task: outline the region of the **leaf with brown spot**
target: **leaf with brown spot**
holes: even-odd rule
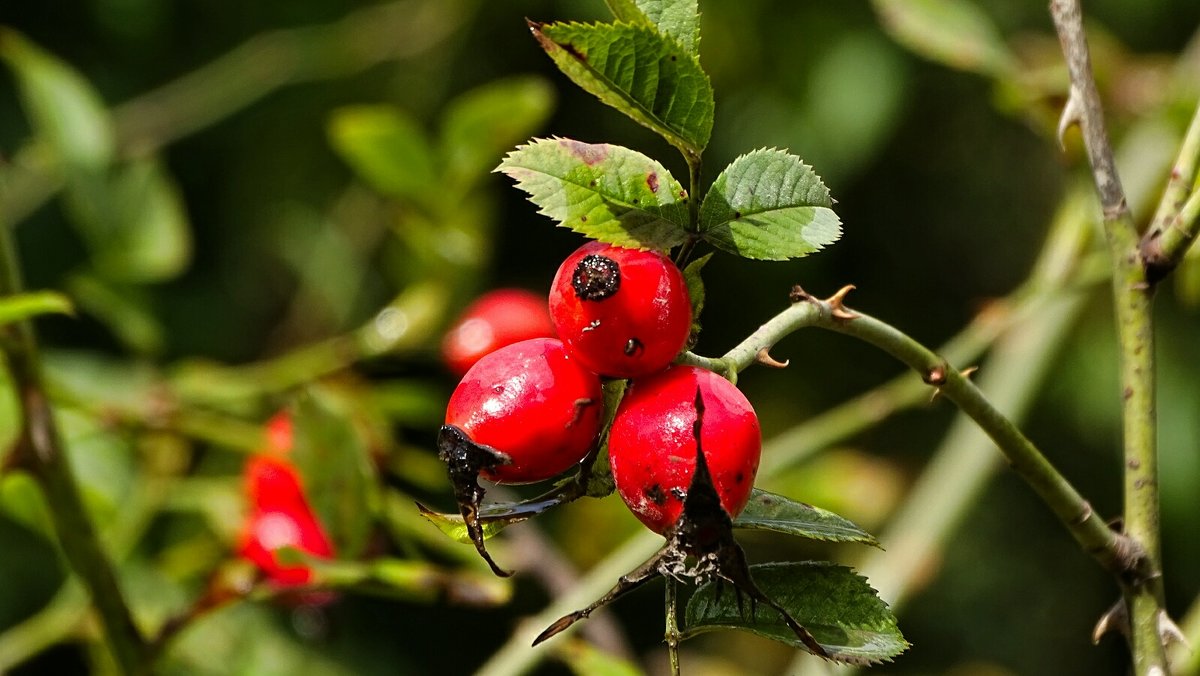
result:
[[[678,245],[686,239],[687,206],[678,198],[683,188],[661,164],[642,154],[621,146],[583,143],[572,139],[554,138],[534,140],[508,154],[496,170],[510,176],[539,208],[539,213],[550,217],[561,225],[591,238],[620,246],[666,250]]]

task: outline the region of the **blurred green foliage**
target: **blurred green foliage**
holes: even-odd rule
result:
[[[431,445],[452,380],[436,361],[440,332],[477,291],[510,284],[545,291],[558,262],[581,238],[553,225],[492,171],[505,153],[534,135],[626,144],[688,175],[673,148],[568,84],[530,38],[523,18],[581,20],[608,16],[602,2],[437,0],[229,3],[151,0],[3,3],[0,20],[0,227],[14,227],[27,288],[67,296],[76,314],[38,318],[49,381],[73,467],[143,629],[155,633],[220,580],[244,577],[230,554],[244,512],[239,481],[244,456],[262,445],[260,422],[282,407],[298,415],[300,463],[321,488],[318,509],[334,528],[345,567],[325,571],[342,598],[321,611],[255,599],[222,607],[176,635],[163,658],[163,673],[469,673],[506,640],[514,623],[555,594],[544,570],[506,584],[480,575],[480,561],[417,516],[412,499],[451,506]],[[705,307],[698,353],[719,355],[784,306],[792,283],[822,294],[854,282],[854,304],[936,345],[1024,279],[1072,174],[1050,137],[1065,81],[1043,1],[816,3],[746,0],[702,3],[701,62],[712,78],[718,108],[703,180],[752,147],[784,147],[815,167],[833,193],[845,236],[820,257],[784,263],[751,262],[717,254],[704,268]],[[1115,597],[1113,586],[1014,477],[1000,474],[927,576],[899,623],[913,646],[886,673],[1126,673],[1119,640],[1090,645],[1091,624]],[[1098,74],[1118,142],[1140,119],[1149,161],[1121,165],[1128,182],[1153,190],[1200,90],[1196,50],[1200,7],[1192,0],[1098,1],[1088,4]],[[0,581],[0,626],[0,672],[65,674],[107,670],[79,588],[65,581],[38,491],[25,474],[0,477]],[[1120,405],[1108,299],[1099,293],[1062,349],[1025,429],[1105,515],[1119,513]],[[1197,594],[1200,368],[1189,358],[1197,329],[1194,283],[1161,297],[1163,519],[1168,608],[1181,613]],[[883,523],[946,429],[950,409],[939,403],[894,417],[775,480],[770,488],[845,514],[872,530]],[[775,349],[788,370],[751,369],[739,381],[760,414],[768,438],[900,372],[887,358],[838,336],[802,332]],[[637,527],[612,498],[573,505],[537,521],[570,568],[593,565]],[[776,673],[790,657],[754,639],[712,636],[685,644],[685,658],[719,673]],[[628,656],[658,656],[662,626],[657,594],[637,594],[615,606]],[[581,643],[559,649],[583,673],[627,673],[630,668]],[[842,551],[750,537],[750,557],[762,560]],[[0,465],[19,428],[13,392],[0,372]],[[0,299],[0,323],[22,315],[22,302],[63,310],[59,295]],[[1198,279],[1196,262],[1181,269],[1181,280]],[[521,560],[500,541],[496,558]]]

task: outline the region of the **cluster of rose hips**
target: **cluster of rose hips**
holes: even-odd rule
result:
[[[635,516],[652,531],[669,536],[678,525],[696,470],[700,446],[725,519],[738,515],[749,500],[759,461],[761,438],[757,418],[748,401],[732,383],[712,371],[672,363],[685,348],[692,328],[692,308],[684,275],[662,252],[624,248],[592,241],[571,254],[558,269],[549,294],[549,314],[556,337],[536,337],[509,344],[481,357],[467,371],[451,396],[439,438],[439,456],[447,463],[460,511],[472,541],[496,574],[507,575],[488,556],[479,519],[483,493],[478,476],[496,483],[519,484],[548,480],[593,457],[602,444],[603,380],[630,380],[607,432],[608,456],[616,489]],[[444,351],[450,356],[465,332],[491,337],[499,332],[480,325],[468,330],[465,321],[452,330]],[[696,422],[704,409],[703,426]]]

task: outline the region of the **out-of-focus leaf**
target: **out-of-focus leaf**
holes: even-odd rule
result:
[[[381,193],[395,197],[413,198],[424,203],[434,194],[436,174],[431,150],[424,129],[405,112],[393,106],[383,105],[344,107],[335,111],[330,119],[328,132],[333,147],[364,181]]]
[[[467,188],[490,170],[497,156],[538,131],[552,112],[555,101],[553,88],[541,77],[525,76],[495,81],[466,92],[448,105],[443,119],[440,136],[442,157],[444,158],[446,179],[460,190]]]
[[[718,176],[702,203],[700,211],[700,230],[703,237],[718,248],[743,257],[766,260],[784,260],[808,255],[837,240],[841,236],[840,220],[832,209],[833,202],[826,187],[816,173],[798,157],[777,149],[759,149],[737,158]]]
[[[0,297],[0,325],[21,321],[41,314],[73,314],[74,310],[70,300],[60,293],[48,291],[40,291]]]
[[[476,571],[449,571],[422,561],[383,558],[366,561],[324,560],[306,557],[304,563],[311,565],[314,573],[313,584],[322,588],[336,589],[427,603],[433,603],[444,599],[454,603],[473,606],[495,606],[506,602],[512,597],[512,587],[509,581],[490,574]]]
[[[328,391],[313,389],[299,401],[294,413],[295,444],[293,456],[302,476],[309,501],[333,540],[340,558],[353,558],[362,552],[381,503],[373,465],[364,439],[355,424],[349,402]]]
[[[743,511],[734,521],[734,528],[766,530],[820,540],[843,542],[856,542],[879,546],[878,540],[850,521],[832,512],[759,489],[754,489],[750,499]]]
[[[699,35],[699,13],[697,0],[606,0],[607,5],[618,20],[632,23],[645,22],[655,27],[662,33],[679,41],[684,48],[693,54],[698,53]]]
[[[132,494],[138,474],[132,446],[129,437],[105,422],[64,408],[58,415],[63,441],[86,505],[94,522],[100,527],[126,516],[124,509],[126,502]]]
[[[429,383],[405,380],[375,383],[368,394],[374,406],[390,420],[410,425],[415,424],[435,426],[440,425],[445,410],[445,394],[441,389]]]
[[[0,56],[15,73],[23,106],[37,134],[45,139],[67,166],[89,172],[99,172],[113,161],[115,145],[113,129],[102,99],[81,74],[67,64],[15,31],[7,28],[0,28]]]
[[[93,274],[80,273],[69,278],[67,284],[70,294],[77,302],[80,309],[98,319],[128,348],[139,354],[156,354],[163,348],[164,338],[161,326],[142,300],[142,294],[137,288],[106,281]]]
[[[872,664],[889,660],[908,648],[890,610],[863,578],[848,568],[823,562],[763,563],[749,567],[756,585],[807,629],[833,660],[855,664]],[[719,583],[708,583],[701,587],[689,600],[685,614],[684,638],[715,629],[736,629],[750,632],[800,648],[807,649],[775,610],[764,604],[751,605],[748,610],[741,608],[736,593],[719,593]]]
[[[1003,75],[1013,71],[1016,60],[991,20],[977,5],[963,0],[873,0],[873,5],[885,30],[898,42],[919,55],[953,68],[990,75]]]
[[[54,391],[65,391],[72,400],[86,402],[90,405],[103,406],[111,405],[123,409],[137,411],[150,411],[161,396],[160,383],[157,370],[145,362],[131,362],[93,352],[54,350],[43,353],[43,362],[47,379]]]
[[[144,159],[128,164],[111,173],[72,177],[66,192],[68,210],[88,245],[97,271],[107,279],[122,282],[142,283],[160,281],[175,277],[185,269],[191,259],[192,243],[187,214],[177,185],[158,160]]]
[[[510,152],[496,169],[517,181],[517,187],[527,192],[542,214],[575,231],[594,239],[622,246],[666,250],[686,240],[686,208],[683,188],[661,164],[633,150],[609,144],[588,144],[568,139],[537,139]]]
[[[24,472],[11,472],[0,477],[0,507],[6,516],[35,532],[52,539],[54,532],[50,512],[43,493],[32,476]]]
[[[555,644],[555,655],[577,676],[638,676],[644,673],[641,669],[628,661],[612,655],[581,639],[572,638],[567,640],[559,641]]]
[[[531,24],[533,34],[561,71],[582,88],[636,121],[659,134],[686,155],[699,155],[708,142],[713,122],[714,102],[711,85],[696,56],[688,51],[678,42],[665,36],[650,26],[639,24],[601,24],[558,23],[554,24]]]

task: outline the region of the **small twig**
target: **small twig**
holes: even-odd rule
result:
[[[678,582],[673,578],[667,575],[665,587],[666,624],[665,631],[665,640],[667,644],[671,676],[681,676],[681,667],[679,655],[679,645],[681,637],[678,625],[677,613],[678,609]]]
[[[1166,276],[1177,266],[1200,232],[1200,190],[1194,190],[1197,168],[1200,163],[1200,104],[1198,104],[1184,139],[1150,227],[1142,238],[1140,246],[1147,270],[1148,280],[1154,283]]]

